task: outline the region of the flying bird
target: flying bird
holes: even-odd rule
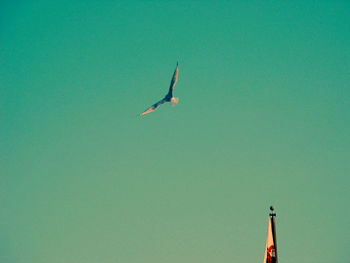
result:
[[[178,64],[177,62],[176,68],[173,75],[168,92],[164,98],[157,102],[140,114],[140,115],[144,115],[154,111],[161,105],[167,102],[171,102],[171,106],[175,106],[178,102],[179,98],[175,98],[173,95],[173,90],[178,78]]]

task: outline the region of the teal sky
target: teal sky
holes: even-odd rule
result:
[[[118,262],[125,263],[262,262],[267,228],[268,206],[273,203],[276,207],[279,262],[320,263],[327,262],[350,263],[350,136],[350,1],[226,1],[219,4],[207,1],[42,1],[2,1],[0,5],[0,239],[0,263],[101,263]],[[141,117],[136,115],[166,94],[177,61],[179,61],[179,78],[174,94],[181,99],[174,109],[164,104],[154,113]]]

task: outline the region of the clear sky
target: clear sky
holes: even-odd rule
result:
[[[329,262],[350,263],[350,136],[350,1],[226,1],[219,4],[207,1],[18,1],[0,2],[0,208],[0,262],[5,263],[125,263],[262,262],[267,228],[268,208],[271,203],[276,206],[279,261],[284,263],[293,262],[318,263]],[[178,106],[171,108],[168,104],[143,117],[136,116],[166,94],[177,61],[179,61],[179,78],[174,95],[180,98]]]

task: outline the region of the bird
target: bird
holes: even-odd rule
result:
[[[140,114],[140,116],[150,113],[154,111],[161,105],[165,103],[170,102],[171,104],[171,106],[175,106],[178,103],[179,99],[180,98],[175,98],[173,95],[173,90],[177,82],[178,76],[178,61],[170,84],[170,85],[168,93],[166,94],[164,98],[157,102]]]

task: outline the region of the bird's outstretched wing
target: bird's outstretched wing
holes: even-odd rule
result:
[[[178,62],[172,78],[169,89],[167,96],[168,96],[172,97],[173,95],[173,90],[178,78]]]
[[[150,107],[140,114],[141,116],[149,113],[154,111],[162,104],[166,102],[166,101],[167,100],[163,99],[154,104]]]

